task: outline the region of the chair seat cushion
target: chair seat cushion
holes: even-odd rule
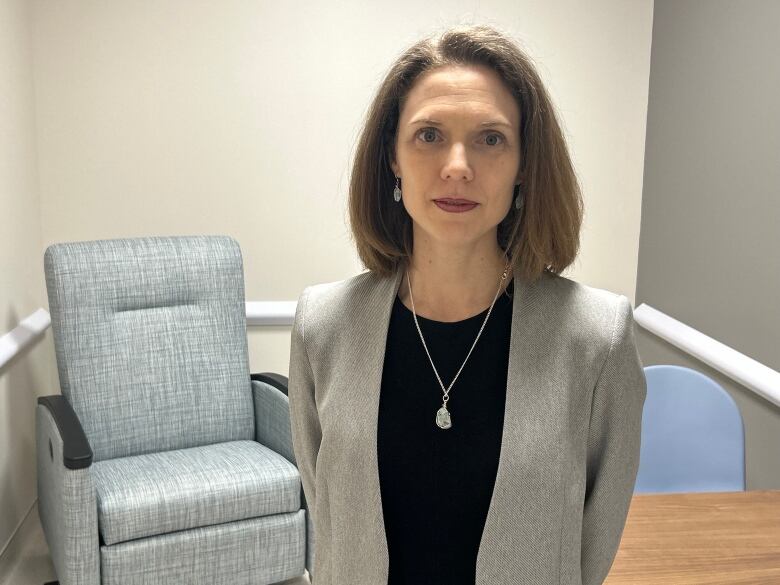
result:
[[[105,544],[109,545],[138,538],[300,510],[300,478],[297,468],[289,461],[269,448],[254,441],[233,441],[205,446],[105,460],[94,463],[90,468],[96,488],[99,530]]]

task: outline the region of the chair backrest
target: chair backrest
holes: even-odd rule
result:
[[[246,332],[246,315],[242,257],[238,243],[228,236],[176,236],[117,239],[52,244],[44,253],[44,268],[61,390],[79,418],[93,450],[93,461],[228,441],[254,438],[254,420]]]
[[[679,366],[659,365],[644,367],[647,383],[647,393],[642,420],[640,462],[634,493],[743,491],[745,487],[744,431],[742,418],[734,400],[720,385],[700,372]]]

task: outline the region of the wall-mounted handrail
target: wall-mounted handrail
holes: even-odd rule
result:
[[[634,319],[639,325],[753,391],[776,405],[780,406],[780,373],[652,307],[643,303],[634,309]]]
[[[10,361],[13,357],[32,342],[50,326],[50,315],[45,309],[41,308],[24,319],[10,332],[0,337],[0,368]],[[262,326],[277,325],[288,326],[293,324],[297,301],[267,301],[265,302],[246,302],[246,317],[248,326]]]
[[[11,331],[0,337],[0,369],[23,349],[29,345],[50,326],[50,315],[45,309],[40,308],[27,317],[21,320],[19,324]]]
[[[780,407],[780,373],[644,303],[634,309],[634,319],[639,325],[765,398]],[[41,308],[20,322],[18,326],[0,338],[0,369],[50,326],[50,314]],[[293,323],[297,301],[265,301],[261,302],[246,302],[247,326],[289,325]]]
[[[251,302],[246,302],[247,326],[283,325],[292,325],[297,304],[297,301],[264,301],[262,302],[255,301]]]

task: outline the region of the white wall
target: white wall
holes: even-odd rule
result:
[[[20,264],[11,275],[14,293],[2,300],[21,314],[41,304],[42,252],[52,242],[147,235],[218,233],[236,237],[244,253],[247,300],[295,300],[306,285],[350,277],[362,270],[349,238],[345,205],[351,158],[360,125],[374,91],[396,55],[421,36],[455,23],[487,23],[509,31],[535,59],[561,114],[587,202],[581,259],[568,275],[586,283],[635,296],[653,1],[645,0],[464,2],[420,3],[403,0],[392,4],[357,1],[318,3],[181,0],[117,2],[35,0],[32,5],[34,95],[30,95],[30,58],[2,53],[1,61],[13,65],[26,84],[15,97],[25,123],[13,140],[25,146],[23,187],[6,190],[4,204],[24,209],[26,226],[37,226],[34,182],[39,181],[41,236],[25,227],[25,244],[4,256],[4,266]],[[250,331],[251,370],[287,373],[289,341],[287,326]],[[0,486],[13,476],[32,478],[34,460],[30,451],[0,474]],[[29,490],[19,502],[0,504],[16,518],[34,499]],[[16,36],[27,34],[21,14],[9,25]],[[26,426],[14,436],[33,436]],[[2,165],[19,154],[7,152]],[[38,148],[36,175],[33,148]]]

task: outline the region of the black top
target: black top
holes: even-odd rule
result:
[[[442,429],[436,425],[436,414],[443,402],[443,393],[416,328],[412,312],[396,297],[390,319],[379,406],[377,446],[381,497],[389,557],[389,585],[475,585],[477,555],[497,472],[503,428],[512,312],[513,279],[505,292],[498,297],[480,338],[450,391],[447,406],[451,416],[452,428]],[[447,323],[416,316],[426,344],[445,389],[449,386],[468,353],[487,314],[487,310],[462,321]]]

